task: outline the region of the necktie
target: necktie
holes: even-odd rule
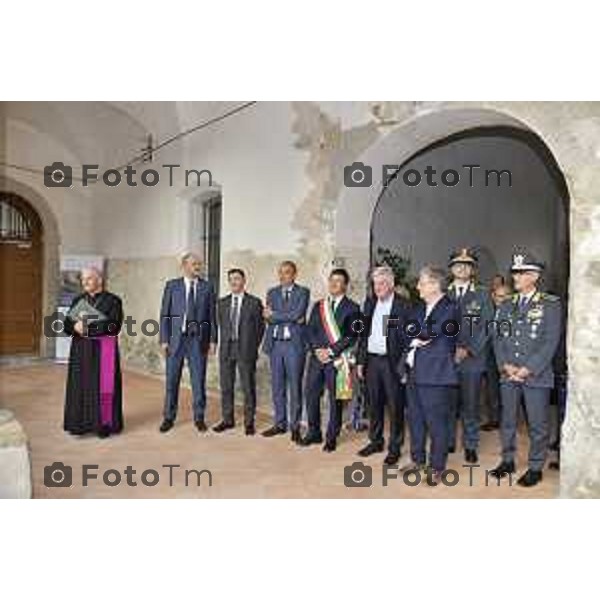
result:
[[[232,301],[232,307],[230,316],[231,322],[231,331],[230,336],[233,341],[238,340],[239,311],[239,296],[233,296]]]
[[[190,283],[189,290],[187,298],[186,307],[186,330],[190,330],[189,329],[190,322],[194,321],[195,292],[196,281],[192,280]]]
[[[332,313],[335,313],[336,303],[335,304],[335,299],[332,298],[330,301],[330,305]]]
[[[522,312],[524,311],[526,307],[528,302],[528,298],[525,296],[521,296],[519,304],[519,311]]]
[[[289,289],[285,289],[284,292],[284,303],[287,307],[287,305],[289,302],[291,290]]]

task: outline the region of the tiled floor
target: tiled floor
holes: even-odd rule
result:
[[[74,438],[62,432],[62,414],[65,366],[50,364],[0,367],[0,406],[13,409],[29,436],[33,463],[34,496],[48,498],[151,497],[258,498],[553,498],[558,494],[558,473],[546,470],[543,483],[529,491],[504,481],[499,488],[493,479],[485,486],[485,471],[497,463],[497,432],[483,434],[480,468],[472,470],[472,486],[468,470],[462,466],[461,454],[452,455],[448,467],[458,470],[460,480],[457,485],[431,488],[424,482],[412,488],[400,480],[391,480],[386,487],[382,485],[382,454],[368,459],[364,462],[372,468],[373,486],[366,488],[347,488],[344,484],[344,468],[357,460],[356,452],[365,442],[365,433],[343,433],[337,453],[325,455],[319,447],[299,448],[290,443],[288,436],[268,440],[259,436],[246,438],[240,428],[219,435],[212,432],[200,435],[191,423],[189,390],[182,390],[180,416],[175,428],[165,435],[158,432],[163,396],[163,383],[157,379],[129,372],[124,373],[124,387],[126,430],[119,436],[103,440],[94,437]],[[47,488],[44,484],[44,466],[59,460],[73,468],[73,487]],[[87,487],[81,486],[82,464],[98,464],[99,479],[91,481]],[[102,476],[109,468],[121,471],[122,483],[111,488],[102,482]],[[196,478],[192,473],[185,486],[185,469],[211,470],[212,486],[208,485],[208,474],[202,475],[200,488],[196,484]],[[161,480],[154,486],[142,485],[141,474],[145,469],[156,469]],[[218,420],[217,399],[212,394],[209,400],[208,423],[213,424]],[[138,472],[132,476],[138,485],[128,487],[124,471],[128,465]],[[526,442],[521,434],[519,465],[525,466]],[[267,414],[258,418],[259,429],[270,424]],[[172,468],[173,480],[170,486],[168,464],[181,466]]]

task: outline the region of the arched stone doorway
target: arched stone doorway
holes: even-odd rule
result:
[[[38,354],[42,315],[43,229],[40,217],[30,204],[18,195],[10,193],[0,193],[0,355]]]
[[[383,192],[382,164],[402,165],[427,148],[463,132],[479,128],[511,128],[534,138],[555,166],[564,185],[564,198],[571,198],[569,213],[564,212],[565,224],[558,226],[568,235],[563,244],[563,256],[568,256],[569,262],[564,262],[565,282],[569,271],[574,275],[569,284],[569,321],[567,325],[567,359],[569,364],[568,405],[562,440],[562,465],[560,481],[561,494],[565,496],[596,497],[600,478],[596,462],[588,458],[598,456],[599,448],[597,441],[588,431],[593,430],[595,380],[587,368],[596,362],[593,349],[596,338],[590,333],[596,330],[596,323],[587,311],[593,310],[592,294],[575,296],[574,289],[594,290],[584,279],[590,271],[589,261],[581,248],[588,248],[593,239],[581,225],[581,213],[585,214],[586,196],[593,193],[587,155],[583,153],[578,138],[573,138],[573,132],[581,125],[569,115],[564,117],[560,104],[544,105],[547,115],[541,110],[534,114],[517,105],[506,103],[506,109],[473,104],[468,106],[447,106],[437,109],[425,110],[394,128],[355,159],[373,167],[373,179],[371,187],[343,187],[336,203],[334,235],[334,261],[347,267],[356,283],[363,281],[371,263],[371,222],[376,205]],[[536,123],[536,127],[531,127],[516,114],[521,114]],[[361,296],[367,287],[359,283],[354,290]]]
[[[479,273],[482,283],[487,284],[495,274],[508,275],[507,268],[516,249],[529,250],[546,263],[545,286],[565,299],[567,295],[569,253],[568,232],[569,199],[565,180],[554,158],[540,139],[530,131],[504,126],[466,129],[423,148],[405,162],[381,194],[374,209],[371,224],[370,261],[373,265],[380,257],[381,249],[387,249],[410,261],[413,273],[423,264],[432,263],[444,267],[451,250],[466,246],[475,248],[479,256]],[[420,185],[409,185],[418,175],[423,173]],[[445,185],[442,176],[446,172],[447,180],[454,185]]]
[[[36,275],[39,286],[37,290],[37,301],[39,308],[39,317],[29,313],[28,323],[34,322],[35,339],[32,343],[32,350],[16,349],[14,353],[9,347],[2,351],[2,355],[11,354],[19,354],[38,355],[43,357],[54,355],[54,338],[44,336],[43,328],[43,319],[45,315],[49,315],[55,310],[60,279],[59,254],[60,240],[58,222],[55,214],[45,198],[30,186],[10,178],[0,176],[0,194],[3,198],[10,197],[23,210],[27,213],[39,229],[39,245],[38,250],[39,270]],[[3,294],[11,294],[14,282],[5,280],[9,277],[8,256],[0,259],[0,282]]]

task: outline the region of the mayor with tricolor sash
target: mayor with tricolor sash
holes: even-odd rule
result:
[[[337,441],[341,428],[344,403],[352,400],[352,369],[354,362],[353,347],[357,339],[352,330],[352,321],[359,317],[359,306],[346,296],[349,280],[348,272],[340,267],[331,271],[328,280],[328,295],[313,305],[306,331],[306,337],[310,353],[305,388],[308,423],[308,431],[300,444],[304,446],[322,443],[321,414],[321,398],[326,388],[328,393],[329,417],[323,450],[329,453],[336,450]]]

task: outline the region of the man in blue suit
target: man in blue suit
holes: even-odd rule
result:
[[[272,390],[272,397],[274,408],[274,425],[263,432],[262,436],[269,437],[286,433],[289,425],[293,442],[300,443],[300,421],[302,414],[302,381],[304,370],[306,352],[305,325],[310,296],[310,289],[296,284],[297,268],[293,261],[283,261],[278,270],[280,285],[270,289],[267,294],[264,316],[268,324],[263,349],[270,359]],[[289,392],[289,420],[288,417],[288,390]]]
[[[159,430],[164,433],[173,427],[177,412],[179,387],[184,359],[187,359],[192,385],[194,422],[199,432],[203,432],[207,429],[204,418],[206,399],[205,381],[208,350],[214,353],[216,347],[217,333],[215,315],[215,295],[212,285],[201,277],[202,263],[198,256],[192,253],[185,253],[181,262],[183,277],[167,281],[163,294],[161,310],[160,343],[166,357],[166,393],[163,420]]]
[[[411,339],[405,361],[407,372],[408,415],[411,443],[412,468],[421,469],[426,465],[426,435],[428,430],[431,441],[430,450],[430,464],[434,472],[432,482],[437,485],[446,466],[448,451],[448,422],[451,399],[459,380],[455,362],[456,342],[459,326],[459,313],[456,305],[445,293],[446,272],[436,267],[424,267],[420,272],[417,286],[422,302],[413,312],[406,328],[407,334]]]
[[[352,400],[352,383],[351,368],[353,361],[352,350],[357,340],[357,336],[353,329],[353,322],[359,319],[360,306],[346,296],[349,279],[349,273],[344,268],[336,268],[331,271],[328,282],[328,296],[314,303],[306,330],[306,336],[310,354],[306,377],[305,392],[308,417],[308,431],[300,444],[306,446],[322,443],[321,414],[321,400],[324,390],[328,391],[329,416],[325,439],[324,452],[336,451],[337,439],[341,429],[344,402]]]

